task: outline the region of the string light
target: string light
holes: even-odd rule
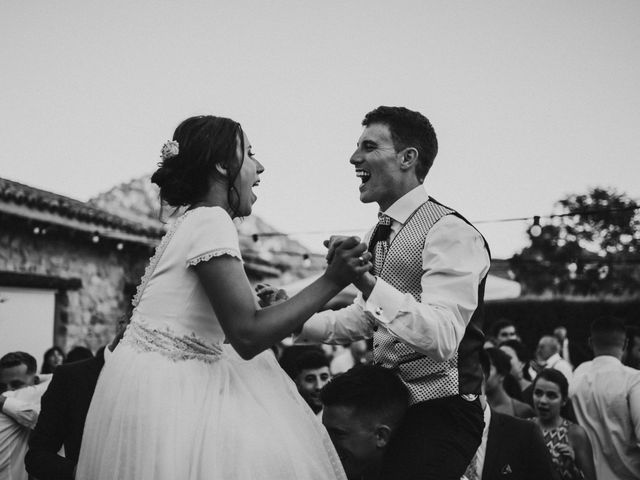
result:
[[[98,232],[94,232],[94,233],[91,238],[92,242],[95,244],[99,243],[100,239]]]
[[[540,223],[542,219],[547,220],[559,219],[565,217],[592,216],[620,212],[634,211],[640,209],[640,206],[632,206],[628,207],[593,210],[582,210],[559,214],[551,214],[542,216],[538,215],[533,216],[493,219],[477,220],[470,222],[474,224],[490,224],[514,222],[533,222],[533,226],[538,226],[541,234]],[[338,229],[331,231],[324,230],[320,231],[304,231],[284,233],[285,232],[262,232],[254,233],[250,235],[254,242],[257,242],[260,237],[291,237],[299,235],[329,235],[333,234],[337,231],[344,233],[360,233],[368,230],[368,227],[357,229]],[[640,232],[637,232],[634,238],[640,237]]]
[[[540,216],[534,216],[533,219],[533,225],[530,227],[529,232],[532,237],[538,237],[540,236],[542,232],[542,228],[540,225]]]

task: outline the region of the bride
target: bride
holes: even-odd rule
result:
[[[151,180],[159,186],[161,199],[172,207],[187,207],[186,213],[176,219],[156,250],[135,297],[132,318],[122,341],[108,359],[99,379],[86,422],[76,478],[90,480],[318,479],[345,479],[345,474],[326,432],[277,363],[270,347],[302,326],[307,319],[338,292],[372,267],[366,246],[354,237],[343,243],[322,277],[291,299],[261,310],[244,271],[237,235],[232,219],[249,215],[256,198],[253,191],[264,168],[255,157],[240,124],[224,117],[200,116],[187,119],[178,126],[172,140],[162,148],[162,161]]]

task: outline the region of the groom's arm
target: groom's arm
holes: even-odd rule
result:
[[[365,300],[363,312],[377,324],[381,324],[393,335],[416,350],[438,361],[444,361],[452,357],[456,352],[473,313],[478,305],[478,286],[488,271],[490,260],[482,236],[471,226],[456,216],[448,215],[436,223],[427,234],[422,254],[421,301],[416,301],[411,294],[401,292],[382,279],[366,273],[356,286],[362,291]]]
[[[294,344],[315,344],[319,343],[338,344],[347,344],[358,340],[370,338],[373,334],[374,322],[364,312],[364,302],[359,293],[353,304],[336,311],[328,310],[314,314],[304,325],[302,331],[294,337]]]

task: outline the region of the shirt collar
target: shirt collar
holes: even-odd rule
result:
[[[390,206],[385,212],[382,212],[393,220],[402,224],[406,223],[406,222],[409,217],[417,208],[428,200],[428,196],[423,185],[419,185],[407,193]]]

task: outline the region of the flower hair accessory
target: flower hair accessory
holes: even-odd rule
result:
[[[165,142],[161,150],[161,155],[160,155],[163,160],[167,160],[178,155],[179,151],[179,142],[172,140]]]

